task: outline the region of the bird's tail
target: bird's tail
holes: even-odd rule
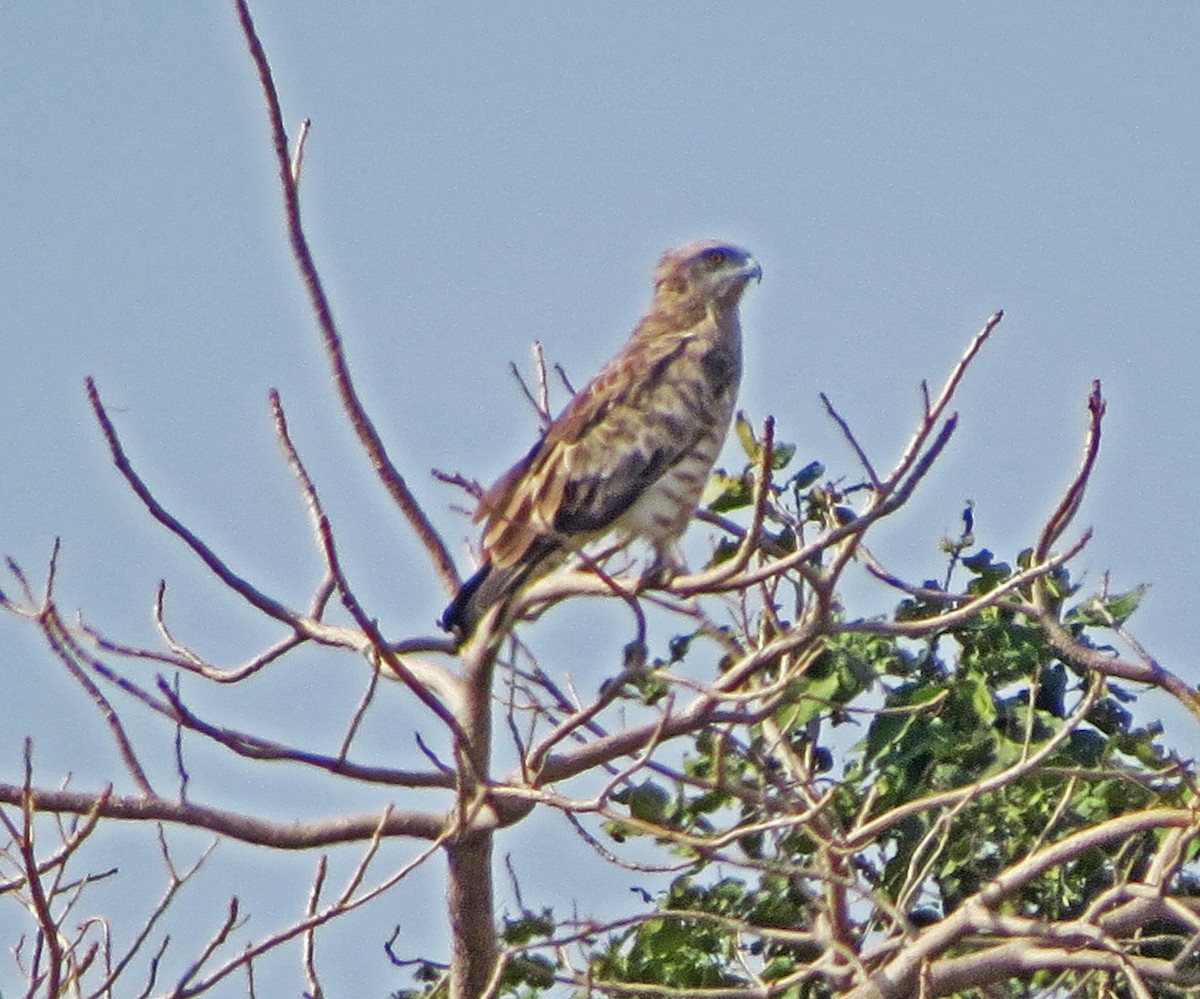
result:
[[[521,560],[509,565],[497,567],[487,560],[476,573],[462,585],[438,622],[440,627],[453,634],[460,643],[470,639],[480,623],[492,607],[507,602],[523,587],[546,574],[562,561],[564,553],[556,542],[547,538],[530,546]]]
[[[518,565],[496,568],[489,562],[485,562],[479,570],[463,584],[443,614],[439,622],[440,627],[451,633],[461,642],[470,638],[489,609],[504,600],[515,590],[518,579],[524,572],[524,567]]]

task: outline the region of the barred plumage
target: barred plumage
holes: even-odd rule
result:
[[[747,282],[762,277],[758,263],[743,249],[714,241],[699,241],[666,252],[654,271],[655,292],[652,303],[623,348],[567,406],[530,451],[482,495],[475,520],[486,520],[482,545],[485,563],[463,586],[442,617],[441,625],[463,640],[471,635],[490,608],[504,603],[522,587],[554,568],[569,553],[610,532],[624,539],[647,538],[655,548],[655,575],[674,573],[682,567],[676,545],[694,510],[729,427],[741,373],[741,339],[737,308]]]

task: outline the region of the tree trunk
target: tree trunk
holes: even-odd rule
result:
[[[456,754],[459,768],[458,813],[462,826],[446,846],[448,862],[448,910],[452,935],[451,962],[451,999],[476,999],[484,993],[495,967],[498,952],[494,910],[492,858],[494,815],[484,821],[480,813],[478,795],[486,788],[490,763],[491,718],[491,684],[497,644],[490,636],[480,636],[462,651],[463,699],[459,714],[462,731]]]
[[[493,972],[497,956],[497,946],[494,917],[491,861],[493,832],[488,829],[469,832],[447,847],[448,867],[448,909],[452,934],[451,977],[451,992],[453,999],[475,999],[483,994]]]

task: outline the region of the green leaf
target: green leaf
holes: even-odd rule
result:
[[[538,936],[547,937],[554,933],[555,925],[550,909],[544,909],[540,916],[529,912],[523,913],[521,918],[514,920],[505,919],[501,938],[507,943],[516,945],[523,944]]]
[[[773,443],[771,459],[771,468],[776,471],[780,470],[787,466],[793,458],[796,452],[797,448],[795,444],[781,443]]]
[[[701,499],[702,504],[715,513],[721,513],[750,506],[753,498],[753,486],[748,475],[733,476],[722,470],[717,470],[710,477]]]
[[[690,648],[692,642],[701,632],[694,631],[690,633],[677,635],[672,638],[668,645],[670,657],[670,661],[672,664],[681,662],[686,656]]]
[[[1087,601],[1070,611],[1066,616],[1067,623],[1096,627],[1122,626],[1139,607],[1148,590],[1148,586],[1143,584],[1123,593],[1109,596],[1102,600],[1097,597]]]
[[[1080,766],[1091,768],[1097,767],[1102,763],[1107,745],[1107,740],[1099,733],[1094,730],[1086,729],[1080,729],[1069,734],[1067,751],[1071,758]]]
[[[962,558],[961,564],[978,578],[968,587],[972,593],[989,592],[1012,575],[1012,567],[1007,563],[994,561],[993,553],[984,547],[976,554]]]
[[[735,421],[735,432],[740,444],[752,467],[757,466],[762,458],[764,445],[757,437],[753,428],[743,411],[738,411]],[[795,455],[797,445],[776,441],[772,443],[771,468],[777,471],[787,466]]]
[[[737,412],[735,420],[735,432],[743,450],[749,460],[753,463],[758,460],[760,453],[760,446],[752,426],[742,410]]]
[[[917,715],[911,713],[877,714],[872,721],[865,741],[866,759],[868,763],[897,747],[908,728],[914,724]]]
[[[504,971],[503,984],[510,989],[519,985],[527,985],[539,990],[547,989],[555,985],[555,966],[550,960],[540,955],[524,954],[516,954],[508,963]]]
[[[664,788],[650,779],[641,784],[631,787],[625,801],[633,817],[654,824],[663,824],[667,806],[672,798]]]
[[[820,461],[812,461],[803,467],[790,478],[789,483],[794,490],[799,491],[809,488],[825,474],[825,467]]]

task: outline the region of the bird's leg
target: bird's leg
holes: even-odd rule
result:
[[[686,566],[676,541],[654,542],[654,558],[652,562],[640,576],[638,586],[639,590],[663,587],[675,577],[686,572]]]

